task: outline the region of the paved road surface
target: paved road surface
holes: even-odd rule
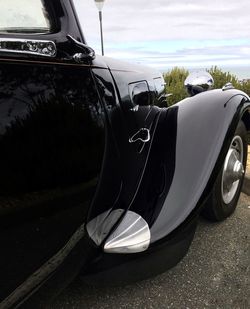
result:
[[[115,309],[122,308],[160,308],[191,308],[235,308],[240,308],[245,309],[250,308],[250,197],[242,194],[238,207],[234,215],[222,223],[211,224],[206,221],[201,219],[193,242],[187,255],[176,267],[152,279],[124,287],[95,289],[85,286],[78,280],[71,284],[48,308],[54,309],[73,308],[94,308],[92,309],[103,308]]]

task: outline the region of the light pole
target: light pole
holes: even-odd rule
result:
[[[104,55],[104,51],[103,36],[102,21],[102,10],[104,3],[105,0],[94,0],[96,5],[99,12],[99,18],[100,26],[101,42],[102,55]]]

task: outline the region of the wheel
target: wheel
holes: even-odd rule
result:
[[[210,195],[204,207],[202,214],[203,216],[212,221],[221,221],[225,219],[231,215],[234,211],[237,205],[243,182],[246,167],[247,153],[247,132],[244,123],[240,121],[236,130],[225,159],[224,163],[216,180],[214,186]]]

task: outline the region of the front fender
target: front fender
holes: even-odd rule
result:
[[[125,217],[128,210],[142,217],[150,229],[150,245],[166,237],[178,228],[193,213],[194,209],[202,203],[208,195],[223,163],[225,156],[238,123],[242,117],[248,122],[250,101],[248,96],[242,92],[233,89],[228,91],[215,90],[200,94],[194,97],[186,99],[169,108],[158,109],[158,114],[145,165],[141,171],[140,180],[134,196],[130,204],[124,203],[119,198],[113,208],[97,216],[92,216],[92,220],[86,225],[89,235],[97,245],[103,245],[105,241]],[[127,166],[129,170],[127,172],[132,174],[131,165],[128,161]],[[129,187],[123,187],[124,192],[129,193]],[[125,220],[129,227],[132,223]],[[112,174],[108,173],[108,177],[112,177]]]
[[[175,168],[171,186],[157,218],[151,227],[151,242],[157,241],[170,233],[183,223],[197,205],[201,203],[206,196],[204,193],[210,183],[211,186],[221,167],[228,148],[238,123],[244,113],[249,113],[249,109],[250,105],[248,96],[240,91],[233,89],[228,91],[216,90],[202,93],[194,97],[188,98],[176,104],[173,108],[178,108],[177,124],[176,145]],[[249,116],[244,118],[249,119]]]

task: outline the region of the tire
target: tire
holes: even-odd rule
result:
[[[243,183],[244,177],[244,173],[246,168],[247,154],[247,132],[244,124],[241,120],[238,125],[228,151],[222,167],[216,180],[214,186],[210,195],[204,207],[202,214],[203,216],[211,221],[223,221],[228,217],[234,212],[237,205]]]

